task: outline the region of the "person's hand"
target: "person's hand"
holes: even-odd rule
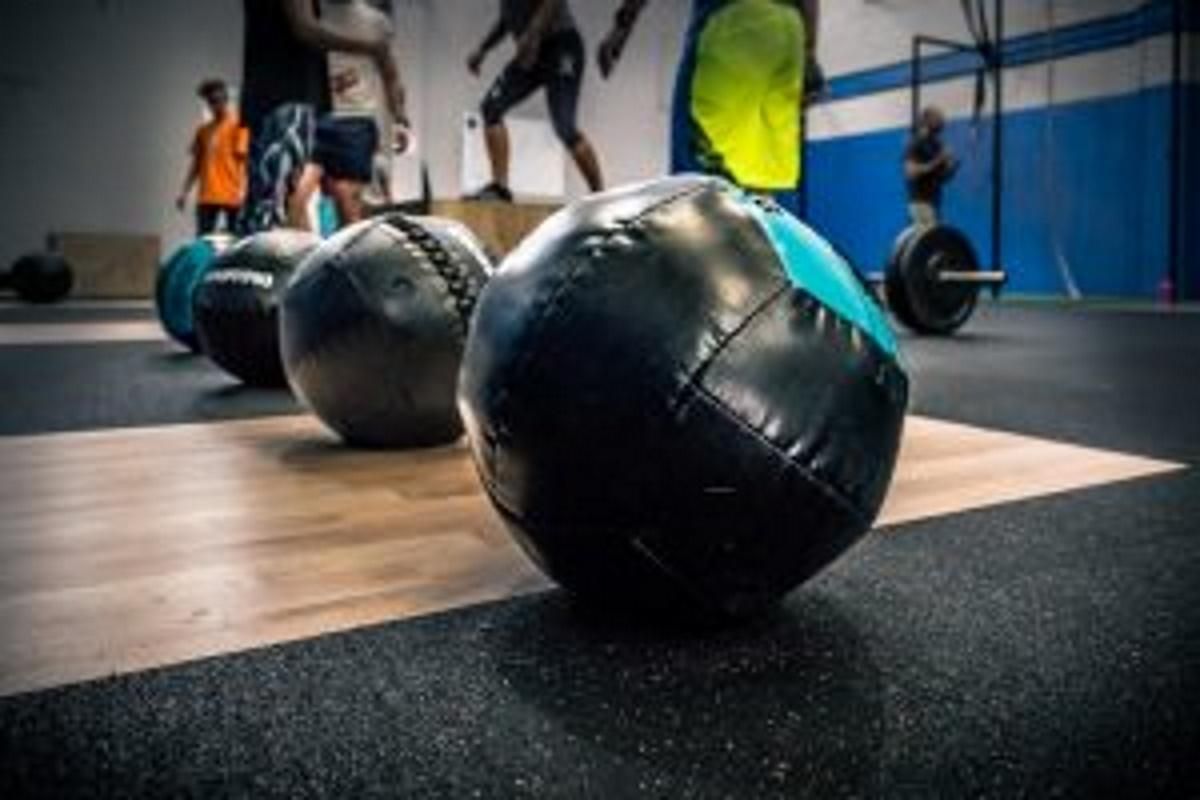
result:
[[[539,37],[530,32],[526,32],[520,39],[517,45],[516,62],[522,69],[530,70],[535,66],[540,49],[541,42]]]
[[[602,77],[607,79],[618,62],[626,39],[627,33],[618,28],[614,28],[601,42],[597,51],[597,61]]]
[[[397,119],[393,129],[392,148],[394,154],[401,155],[407,152],[411,146],[413,139],[408,121],[405,119]]]
[[[824,97],[828,90],[827,80],[820,64],[814,57],[808,61],[805,71],[805,80],[804,93],[806,101],[818,100]]]
[[[180,194],[175,201],[175,206],[177,210],[182,213],[186,210],[187,202],[187,194]]]
[[[480,74],[482,65],[485,59],[485,53],[481,50],[476,50],[469,55],[466,63],[469,72],[477,78]]]

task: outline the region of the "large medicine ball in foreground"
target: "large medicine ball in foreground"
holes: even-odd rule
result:
[[[281,314],[282,351],[290,384],[321,420],[350,444],[371,447],[415,447],[448,443],[460,437],[463,428],[455,405],[456,382],[470,317],[491,266],[480,245],[466,229],[451,221],[392,214],[353,225],[328,240],[304,263],[284,295]]]
[[[884,315],[843,259],[824,241],[781,209],[716,179],[682,176],[593,196],[553,216],[502,263],[479,299],[460,380],[460,405],[482,484],[516,539],[546,573],[579,597],[600,603],[726,619],[762,611],[831,561],[863,535],[876,517],[894,470],[909,385]]]
[[[195,292],[193,310],[196,333],[202,349],[218,366],[248,385],[266,387],[279,387],[287,385],[279,348],[278,319],[279,301],[289,279],[301,261],[321,243],[315,234],[293,230],[279,229],[256,234],[240,241],[219,255]]]
[[[219,254],[233,243],[233,239],[225,235],[210,235],[197,238],[178,247],[162,265],[157,275],[155,291],[156,307],[160,321],[164,329],[172,339],[193,351],[199,351],[200,347],[193,320],[193,298],[196,290]]]
[[[55,303],[65,298],[70,292],[74,284],[74,272],[65,258],[54,252],[37,252],[24,255],[16,260],[7,274],[0,274],[0,288],[10,288],[15,291],[18,297],[27,302],[39,304]]]

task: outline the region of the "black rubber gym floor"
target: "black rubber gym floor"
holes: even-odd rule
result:
[[[780,613],[748,629],[703,634],[668,633],[579,616],[554,592],[119,678],[0,700],[0,792],[1,796],[782,797],[1198,797],[1200,784],[1200,476],[1192,469],[1172,475],[915,523],[875,535],[790,598]],[[1003,307],[985,310],[960,339],[906,341],[920,413],[1195,463],[1200,452],[1200,316]],[[194,361],[184,368],[150,344],[38,347],[43,366],[29,370],[30,353],[0,347],[5,399],[0,428],[13,433],[204,418],[212,409],[195,395],[225,384]],[[129,392],[74,392],[76,368],[92,382],[122,381],[171,400],[132,401]]]
[[[85,343],[0,346],[0,375],[3,379],[3,401],[0,405],[0,436],[191,422],[299,413],[300,407],[287,390],[248,388],[216,369],[206,358],[193,355],[166,341]]]

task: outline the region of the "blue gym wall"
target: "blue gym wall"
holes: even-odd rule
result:
[[[1158,84],[1101,97],[1009,111],[1004,116],[1003,266],[1010,272],[1009,292],[1050,296],[1068,294],[1068,278],[1083,297],[1160,297],[1169,261],[1172,93],[1169,85]],[[900,158],[909,132],[904,125],[811,141],[807,151],[808,219],[868,272],[882,268],[896,233],[907,224]],[[1118,47],[1129,47],[1172,30],[1168,2],[1153,0],[1140,9],[1055,32],[1054,40],[1036,32],[1012,39],[1005,43],[1006,59],[1016,67]],[[991,138],[990,118],[986,116],[976,128],[969,119],[952,119],[945,138],[962,160],[962,168],[945,193],[944,218],[969,233],[985,263],[989,259]],[[833,98],[862,97],[905,87],[909,65],[896,63],[834,78]],[[1200,299],[1200,231],[1187,230],[1181,249],[1181,288],[1187,297]],[[1200,168],[1195,157],[1187,161],[1184,219],[1200,222],[1200,204],[1195,197]],[[964,78],[971,62],[955,55],[931,59],[929,70],[946,79]],[[1200,88],[1188,84],[1186,139],[1200,135]]]
[[[1186,87],[1183,98],[1184,116],[1183,159],[1182,169],[1183,200],[1180,218],[1181,295],[1187,300],[1200,300],[1200,87],[1193,83]],[[1196,60],[1200,62],[1200,53],[1196,53]]]

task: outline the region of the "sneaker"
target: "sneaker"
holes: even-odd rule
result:
[[[492,182],[475,193],[468,196],[468,200],[502,202],[509,203],[513,202],[513,196],[509,188],[496,182]]]

